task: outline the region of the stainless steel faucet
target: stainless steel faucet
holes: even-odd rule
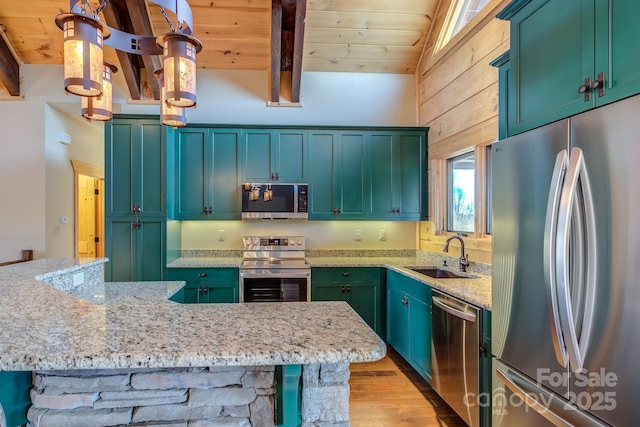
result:
[[[465,254],[464,241],[460,236],[455,235],[448,238],[444,247],[443,251],[448,253],[449,249],[449,245],[451,240],[455,239],[459,240],[461,247],[461,255],[459,261],[459,268],[461,272],[466,272],[466,268],[470,265],[468,259],[468,255]]]

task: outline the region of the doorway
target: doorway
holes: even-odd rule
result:
[[[74,256],[78,258],[98,258],[104,256],[104,199],[103,195],[104,181],[104,173],[102,169],[76,160],[72,160],[74,175]]]

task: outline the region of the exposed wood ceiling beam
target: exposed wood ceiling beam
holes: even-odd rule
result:
[[[160,86],[154,75],[155,70],[162,68],[162,63],[160,57],[156,55],[137,55],[117,50],[118,59],[132,99],[139,100],[146,98],[144,89],[141,85],[141,76],[145,73],[153,99],[160,100]],[[103,11],[107,25],[125,32],[142,36],[153,36],[151,20],[144,0],[110,0]]]
[[[291,76],[290,86],[291,90],[291,103],[300,103],[300,94],[306,10],[306,0],[272,0],[272,16],[271,63],[271,85],[270,102],[279,102],[282,91],[281,79],[283,70],[287,76]]]
[[[0,84],[1,82],[11,96],[20,96],[20,67],[18,62],[14,56],[12,50],[3,34],[0,38]]]

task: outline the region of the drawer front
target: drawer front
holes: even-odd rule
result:
[[[239,268],[178,268],[176,269],[167,269],[165,277],[165,280],[184,280],[189,285],[195,284],[197,285],[201,284],[232,283],[238,283],[239,279]]]
[[[387,271],[387,285],[395,288],[400,292],[406,293],[420,301],[431,305],[431,287],[425,284],[396,272],[392,271]]]
[[[311,274],[312,283],[335,283],[358,282],[374,282],[379,283],[381,280],[381,269],[377,267],[314,267]]]

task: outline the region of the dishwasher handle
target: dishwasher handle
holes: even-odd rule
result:
[[[432,296],[432,301],[436,306],[445,311],[457,317],[469,322],[476,322],[476,314],[460,310],[451,306],[446,303],[446,301],[438,297]]]

